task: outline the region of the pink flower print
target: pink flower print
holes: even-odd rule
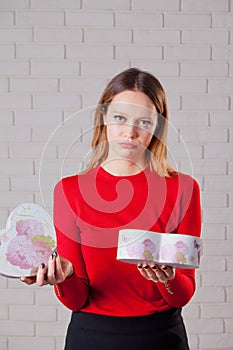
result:
[[[27,235],[30,237],[37,235],[43,235],[44,233],[44,229],[42,223],[34,219],[26,219],[28,220],[23,220],[17,221],[16,226],[16,230],[19,236],[20,235]]]
[[[19,266],[20,268],[27,269],[33,267],[28,261],[28,255],[31,250],[32,250],[33,246],[31,241],[28,237],[27,235],[19,235],[14,238],[13,238],[8,246],[6,256],[6,258],[11,264],[15,266]]]
[[[152,260],[154,259],[153,254],[156,250],[156,246],[155,245],[150,239],[146,239],[143,241],[144,247],[144,251],[143,253],[144,259],[148,260]]]
[[[144,259],[143,253],[145,248],[144,249],[144,245],[140,242],[133,242],[129,244],[128,244],[126,248],[127,248],[127,252],[129,256],[135,258],[140,259]]]
[[[189,248],[185,243],[181,241],[177,241],[175,245],[177,249],[177,251],[181,252],[185,257],[189,252]]]
[[[178,261],[176,255],[177,249],[175,245],[171,244],[166,244],[161,247],[161,259],[166,262],[172,262],[177,263]]]

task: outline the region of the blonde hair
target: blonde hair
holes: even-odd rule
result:
[[[102,163],[108,157],[108,144],[107,139],[106,126],[104,123],[104,115],[106,114],[108,106],[116,95],[126,90],[136,91],[140,91],[146,94],[153,103],[158,114],[158,119],[155,131],[148,147],[147,160],[151,170],[156,171],[161,176],[166,176],[170,177],[175,175],[176,171],[167,163],[167,148],[166,144],[168,124],[168,110],[165,92],[159,81],[154,76],[147,72],[135,68],[131,68],[120,73],[111,80],[106,87],[100,99],[96,110],[94,124],[94,130],[92,142],[92,154],[91,159],[85,170],[89,170]]]

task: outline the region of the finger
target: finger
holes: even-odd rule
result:
[[[48,284],[49,284],[53,285],[57,283],[56,276],[56,259],[57,253],[53,252],[55,253],[52,253],[48,262],[47,280]]]
[[[174,278],[173,273],[173,271],[171,267],[165,265],[159,266],[157,264],[156,270],[156,274],[158,278],[159,281],[161,282],[165,282],[173,278]]]
[[[140,264],[137,265],[138,270],[144,278],[148,279],[149,281],[150,279],[150,278],[147,274],[146,269]]]
[[[46,275],[47,269],[44,263],[42,263],[39,268],[37,274],[36,278],[36,282],[38,286],[42,286],[47,284],[47,273]]]
[[[22,276],[20,279],[21,281],[29,285],[34,284],[36,281],[36,276],[26,277],[27,276]]]
[[[148,266],[150,265],[144,264],[146,265],[138,265],[139,270],[143,277],[144,277],[149,280],[151,280],[155,282],[158,282],[158,279],[155,272],[153,271],[152,267]]]

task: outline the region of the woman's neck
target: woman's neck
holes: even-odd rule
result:
[[[106,159],[101,165],[102,168],[109,173],[116,176],[128,176],[135,175],[139,173],[146,168],[148,164],[146,160],[136,163],[127,159]]]

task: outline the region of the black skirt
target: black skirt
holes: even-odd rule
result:
[[[189,350],[187,336],[181,313],[181,309],[172,308],[172,309],[160,313],[156,313],[152,315],[135,317],[119,317],[100,315],[81,312],[73,312],[70,323],[68,327],[65,346],[65,350],[141,350],[146,348],[156,350]]]

